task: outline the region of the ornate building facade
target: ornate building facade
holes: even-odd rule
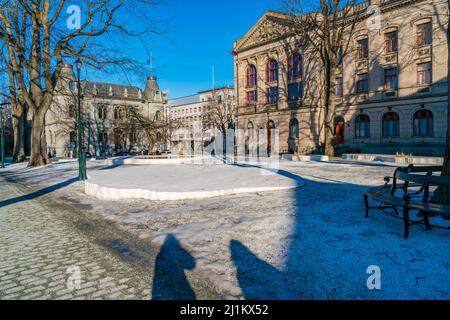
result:
[[[350,42],[349,52],[343,57],[341,69],[335,80],[334,102],[337,107],[334,121],[335,145],[343,152],[356,150],[366,153],[410,153],[418,155],[442,155],[445,143],[447,111],[447,58],[448,54],[446,31],[447,2],[443,0],[371,0],[359,4],[356,9],[363,13]],[[320,75],[318,63],[302,45],[302,40],[288,31],[291,16],[269,10],[244,37],[234,43],[235,84],[238,109],[238,127],[243,130],[275,128],[280,130],[280,152],[311,152],[319,149],[323,140],[322,120],[323,114],[318,106]],[[380,23],[372,24],[374,8]]]
[[[165,142],[162,133],[155,133],[159,138],[151,142],[147,135],[136,122],[136,118],[149,123],[164,122],[164,105],[167,99],[166,93],[160,90],[155,76],[149,76],[146,85],[144,90],[134,86],[123,85],[86,81],[81,82],[82,92],[82,113],[84,137],[84,144],[90,154],[94,156],[106,156],[133,153],[141,154],[156,151],[163,151]],[[62,68],[62,74],[56,88],[58,93],[55,97],[52,105],[46,116],[46,128],[47,148],[50,155],[60,157],[76,157],[77,137],[76,123],[77,115],[77,95],[76,82],[72,65],[66,63]]]

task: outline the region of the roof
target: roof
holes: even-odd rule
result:
[[[127,99],[137,99],[141,100],[146,98],[144,94],[141,89],[135,86],[114,84],[101,82],[83,81],[84,87],[84,93],[90,95],[114,97],[118,98]]]
[[[200,94],[207,93],[215,91],[227,89],[230,90],[234,90],[234,86],[223,86],[219,87],[212,89],[202,91],[198,92]]]
[[[174,99],[170,99],[168,102],[168,106],[170,107],[174,107],[192,104],[201,102],[200,100],[200,96],[199,94],[195,94],[193,95],[187,96]]]
[[[264,13],[264,14],[243,37],[235,41],[233,53],[240,52],[255,46],[265,44],[280,38],[288,34],[289,28],[293,19],[293,15],[283,13],[269,10]]]

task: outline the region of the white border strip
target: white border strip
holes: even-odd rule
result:
[[[183,192],[162,192],[143,189],[124,189],[107,187],[103,187],[97,184],[85,181],[85,194],[104,200],[142,199],[156,201],[172,201],[194,199],[200,199],[224,196],[251,193],[288,190],[298,188],[304,186],[303,183],[297,186],[277,187],[264,187],[242,188],[238,188],[222,190],[201,191]]]

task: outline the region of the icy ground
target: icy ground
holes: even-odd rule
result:
[[[28,169],[22,164],[9,166],[5,173],[20,182],[29,185],[39,185],[43,193],[51,192],[62,201],[73,202],[89,210],[90,214],[106,219],[157,247],[169,239],[178,241],[195,263],[195,271],[207,277],[222,295],[229,298],[241,298],[345,299],[450,299],[450,232],[441,230],[426,231],[422,226],[412,227],[409,241],[402,238],[403,225],[401,221],[374,211],[368,220],[364,217],[363,194],[368,186],[382,184],[384,175],[392,175],[395,167],[374,162],[363,163],[337,161],[328,163],[324,162],[282,163],[279,175],[295,180],[300,177],[306,184],[299,189],[196,200],[161,202],[142,200],[101,201],[84,195],[83,186],[73,180],[76,175],[76,163],[58,163],[44,168]],[[373,264],[381,268],[381,290],[368,290],[367,285],[367,268]],[[105,169],[100,163],[89,163],[89,172]],[[108,173],[115,175],[113,167]]]

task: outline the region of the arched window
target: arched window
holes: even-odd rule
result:
[[[301,80],[302,74],[302,60],[300,54],[297,53],[292,55],[289,59],[288,64],[288,78],[289,82],[288,87],[288,101],[296,101],[302,98],[303,94],[303,84]]]
[[[334,124],[337,125],[344,125],[345,123],[345,121],[343,117],[341,116],[336,116],[334,120]]]
[[[276,128],[275,122],[273,120],[269,120],[268,123],[268,129],[272,129],[271,130]]]
[[[414,114],[414,136],[419,137],[429,137],[433,136],[433,113],[427,109],[423,109],[418,111]]]
[[[247,67],[246,80],[246,84],[248,88],[255,87],[257,84],[257,70],[255,66],[254,65],[250,65]]]
[[[276,60],[272,59],[267,62],[266,70],[266,74],[267,82],[273,82],[278,80],[278,63]]]
[[[400,119],[398,114],[394,112],[389,112],[385,114],[384,115],[382,121],[382,133],[383,137],[396,137],[400,136]]]
[[[294,139],[298,139],[299,137],[299,123],[297,119],[292,119],[290,122],[289,138]]]
[[[114,109],[114,119],[118,120],[120,119],[124,119],[126,116],[126,111],[124,107],[122,106],[116,106]]]
[[[157,120],[157,121],[161,119],[161,113],[158,109],[158,111],[156,111],[155,120]]]
[[[289,58],[288,73],[288,80],[294,80],[302,77],[302,62],[301,55],[297,53],[295,53]]]
[[[355,137],[366,138],[370,136],[370,119],[368,115],[364,114],[361,114],[356,117],[355,122]]]
[[[107,109],[105,105],[101,104],[99,104],[98,107],[98,117],[100,120],[104,120],[106,119]]]
[[[248,121],[247,129],[253,129],[254,127],[253,123],[250,121],[249,123]]]

